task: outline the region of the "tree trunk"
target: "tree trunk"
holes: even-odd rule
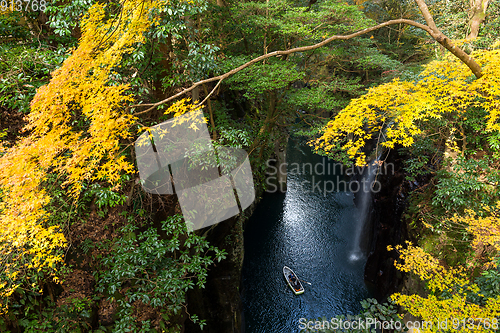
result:
[[[273,119],[275,115],[276,111],[276,104],[277,98],[276,93],[277,92],[273,91],[269,93],[269,109],[268,107],[266,118],[257,135],[249,150],[249,154],[251,154],[253,150],[259,148],[260,143],[262,136],[272,128],[273,124]],[[263,153],[263,149],[261,146],[260,148],[258,160],[262,157]]]
[[[474,75],[479,79],[482,75],[482,70],[480,66],[476,63],[474,59],[465,52],[459,47],[453,44],[452,41],[441,32],[436,25],[430,12],[424,0],[415,0],[425,20],[430,31],[426,30],[435,40],[443,46],[454,55],[470,68]],[[484,1],[489,1],[487,0],[481,0]]]
[[[165,76],[165,73],[171,72],[172,68],[173,47],[173,43],[172,36],[169,34],[166,39],[165,43],[159,43],[159,51],[161,55],[161,59],[158,70],[158,73],[161,73],[153,83],[154,89],[154,94],[155,98],[159,99],[163,99],[167,94],[167,96],[171,93],[171,89],[169,89],[165,92],[162,84],[162,80]]]
[[[212,107],[210,99],[210,96],[207,100],[207,103],[210,117],[210,121],[212,128],[212,138],[213,140],[217,140],[217,134],[214,120]],[[207,96],[209,95],[208,90],[205,84],[203,86],[206,97]]]
[[[472,16],[469,23],[470,33],[467,37],[468,40],[476,38],[478,36],[480,25],[485,21],[486,11],[490,0],[470,0],[472,13]]]
[[[195,105],[196,104],[199,102],[199,87],[195,87],[192,91],[192,101]]]

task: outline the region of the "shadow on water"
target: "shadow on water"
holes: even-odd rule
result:
[[[290,141],[287,154],[288,172],[288,185],[286,193],[266,193],[245,228],[245,257],[243,267],[243,286],[242,295],[244,310],[245,333],[258,333],[299,332],[300,318],[314,319],[321,317],[331,318],[336,315],[357,314],[361,309],[359,301],[370,296],[363,279],[366,259],[362,255],[359,260],[352,260],[353,250],[357,235],[359,210],[353,203],[354,194],[337,185],[341,181],[349,181],[348,177],[342,174],[340,166],[312,153],[309,147]],[[311,283],[313,285],[304,284],[305,293],[296,297],[287,285],[281,270],[286,265],[293,269],[300,279]]]

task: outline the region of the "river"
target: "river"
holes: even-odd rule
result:
[[[360,212],[364,208],[358,208],[354,205],[352,192],[341,187],[331,192],[331,184],[350,180],[338,165],[312,153],[311,149],[303,143],[290,140],[287,150],[288,175],[287,179],[288,185],[286,193],[266,193],[246,225],[244,235],[245,242],[244,246],[245,252],[243,267],[242,297],[245,333],[258,333],[299,332],[300,318],[314,319],[325,316],[328,320],[337,315],[356,314],[361,310],[360,301],[371,296],[366,287],[363,279],[366,257],[357,253],[359,246],[355,242],[360,240]],[[283,277],[282,269],[285,265],[293,269],[299,278],[312,284],[303,283],[306,293],[295,296]]]

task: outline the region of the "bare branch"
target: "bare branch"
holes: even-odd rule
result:
[[[209,98],[218,87],[222,81],[222,78],[216,85],[205,98],[202,102],[198,103],[197,106],[203,105],[205,101]]]

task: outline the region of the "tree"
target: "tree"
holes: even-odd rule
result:
[[[412,80],[395,79],[391,82],[369,89],[367,94],[351,101],[324,129],[320,137],[312,142],[317,150],[334,157],[345,154],[359,165],[365,165],[369,152],[363,150],[369,140],[375,141],[379,147],[394,149],[402,146],[415,155],[429,147],[441,161],[436,184],[430,191],[432,205],[441,208],[440,215],[436,211],[432,221],[422,220],[422,227],[429,229],[417,231],[441,242],[461,242],[461,247],[456,255],[460,259],[455,262],[447,261],[440,244],[439,259],[428,253],[429,239],[425,242],[427,250],[410,244],[395,247],[401,258],[395,265],[399,270],[410,273],[426,283],[426,293],[405,295],[398,293],[391,296],[393,301],[418,318],[434,324],[425,331],[436,332],[443,329],[437,323],[447,324],[447,329],[490,331],[499,329],[497,316],[500,311],[500,289],[496,287],[498,283],[498,236],[499,232],[496,185],[498,176],[498,139],[499,134],[498,111],[500,79],[499,45],[497,41],[484,49],[477,49],[468,56],[476,61],[481,74],[472,76],[462,58],[445,56],[426,65],[422,73]],[[421,10],[428,25],[434,32],[438,31],[423,2],[416,1]],[[421,200],[415,209],[428,213],[429,207]],[[487,157],[479,157],[479,150]]]
[[[432,203],[444,209],[441,215],[435,216],[435,221],[423,221],[422,225],[441,235],[440,240],[456,237],[465,249],[460,252],[465,263],[459,262],[447,268],[442,253],[439,261],[421,248],[408,244],[405,248],[396,245],[401,261],[395,265],[399,270],[413,274],[426,283],[429,295],[414,294],[408,295],[397,293],[391,296],[393,300],[413,315],[435,324],[426,331],[438,332],[437,323],[448,322],[448,329],[462,328],[466,331],[499,329],[497,319],[500,309],[500,297],[497,291],[484,293],[487,278],[490,284],[496,279],[495,257],[499,256],[497,209],[489,205],[496,200],[496,189],[488,179],[497,179],[496,162],[489,164],[486,159],[477,161],[476,152],[482,150],[495,159],[499,158],[496,142],[500,129],[497,106],[499,102],[500,68],[498,42],[488,50],[477,50],[471,54],[482,67],[482,77],[474,79],[458,59],[449,57],[429,63],[415,81],[403,81],[396,79],[389,83],[370,89],[366,95],[354,100],[329,123],[321,137],[315,142],[316,148],[332,155],[343,151],[360,165],[366,164],[366,153],[362,150],[368,140],[373,139],[385,148],[393,149],[399,146],[410,147],[415,145],[419,153],[426,144],[432,146],[445,162],[433,194]],[[481,258],[483,251],[489,251],[490,257],[487,264],[480,258],[468,258],[468,250]],[[447,159],[445,152],[454,152],[462,158]],[[482,279],[470,277],[475,271],[484,271]],[[450,172],[454,175],[445,176],[446,162],[451,163]],[[424,204],[419,203],[418,210],[424,211]]]
[[[370,89],[367,94],[354,100],[326,126],[323,134],[315,142],[315,148],[328,154],[344,150],[352,158],[356,158],[358,165],[364,165],[366,154],[362,150],[368,139],[381,138],[380,143],[383,147],[392,148],[397,144],[408,146],[413,144],[416,136],[424,134],[421,124],[453,114],[459,117],[467,118],[467,110],[476,105],[489,112],[485,120],[487,131],[498,131],[498,113],[495,107],[499,97],[496,87],[499,83],[499,74],[498,49],[488,51],[477,51],[472,54],[484,67],[481,77],[472,81],[464,63],[455,58],[448,57],[440,61],[434,61],[427,65],[417,81],[401,81],[397,79],[389,83]],[[341,146],[337,145],[342,141]]]
[[[180,1],[173,4],[161,1],[125,2],[119,5],[97,3],[91,6],[81,24],[81,38],[78,46],[53,75],[51,83],[38,89],[32,102],[27,129],[30,133],[14,147],[0,151],[0,185],[1,191],[0,214],[0,251],[4,268],[0,293],[6,299],[18,288],[28,288],[39,291],[44,278],[56,276],[58,267],[62,262],[66,240],[59,226],[47,225],[48,213],[46,207],[52,196],[43,186],[50,174],[64,178],[64,184],[73,198],[78,198],[93,181],[116,191],[123,182],[125,174],[134,172],[133,160],[126,153],[135,135],[135,130],[144,131],[143,118],[148,125],[157,121],[165,112],[154,114],[154,120],[147,120],[148,113],[180,96],[212,82],[225,80],[238,73],[261,79],[256,83],[241,75],[233,77],[233,82],[255,96],[267,95],[266,115],[260,129],[264,135],[268,124],[275,119],[280,101],[279,97],[292,82],[303,77],[304,73],[294,69],[304,60],[299,57],[292,59],[293,54],[303,53],[310,57],[327,57],[326,53],[318,55],[311,52],[335,41],[345,41],[393,24],[408,24],[426,31],[463,63],[453,84],[461,89],[460,80],[467,81],[464,69],[469,68],[478,79],[472,85],[486,84],[482,89],[495,96],[494,82],[496,69],[494,53],[477,53],[478,63],[438,30],[423,0],[416,1],[428,25],[404,19],[395,19],[369,28],[365,19],[346,26],[332,24],[322,29],[323,19],[334,21],[340,19],[326,12],[333,7],[343,13],[353,12],[352,8],[337,1],[328,2],[324,10],[315,13],[313,2],[309,8],[288,7],[272,0],[267,8],[258,3],[248,3],[240,9],[240,14],[247,10],[258,11],[252,27],[263,27],[262,34],[253,41],[250,36],[242,36],[244,42],[261,45],[264,54],[257,57],[251,51],[243,57],[243,64],[223,74],[207,79],[198,80],[212,74],[215,48],[212,44],[203,44],[204,35],[196,26],[202,24],[201,17],[194,17],[192,22],[185,22],[184,16],[190,14],[196,16],[197,10],[191,2]],[[193,85],[165,99],[163,87],[176,92],[181,80],[196,81]],[[162,64],[164,69],[150,80],[140,78],[145,71],[152,71],[150,63]],[[167,115],[177,111],[183,113],[198,107],[181,102],[166,110]],[[314,87],[319,94],[337,86],[337,81],[332,80],[323,86]],[[402,124],[417,131],[412,121],[421,119],[409,117]],[[492,108],[489,119],[493,130],[498,116]],[[182,33],[174,34],[182,28],[194,34],[185,40]],[[394,141],[405,139],[401,131],[395,128]],[[268,73],[291,76],[286,81]],[[362,133],[362,126],[357,126],[356,136]],[[484,79],[481,66],[486,63]],[[414,89],[408,83],[402,89]],[[294,17],[290,17],[286,10],[293,11]],[[400,91],[393,85],[394,93]],[[469,92],[459,90],[461,95]],[[436,71],[445,70],[437,66]],[[282,57],[277,60],[270,57]]]
[[[470,40],[478,37],[481,26],[485,21],[487,14],[488,7],[491,3],[490,0],[454,0],[452,1],[434,1],[430,3],[431,8],[436,15],[435,19],[439,27],[446,30],[451,38],[456,39],[465,38]],[[383,1],[355,1],[357,5],[364,9],[371,17],[375,16],[384,17],[387,21],[387,17],[396,18],[410,18],[414,19],[415,12],[414,1],[401,1],[385,0]],[[401,34],[401,28],[398,33]]]
[[[149,107],[140,113],[145,113],[151,111],[157,107],[181,96],[191,91],[201,85],[207,84],[216,81],[220,81],[225,79],[252,65],[260,62],[271,57],[277,57],[286,56],[294,53],[314,50],[324,46],[336,40],[348,40],[371,32],[384,27],[395,24],[408,24],[424,30],[440,44],[444,47],[468,67],[477,78],[482,76],[481,68],[478,63],[457,45],[456,45],[437,28],[426,4],[423,0],[415,0],[427,24],[425,25],[411,20],[403,19],[398,19],[392,20],[346,35],[338,35],[332,36],[314,45],[297,47],[286,50],[282,50],[276,51],[259,56],[221,75],[198,81],[188,88],[161,101],[154,103],[135,104],[131,107]]]
[[[498,293],[486,296],[479,283],[468,278],[466,271],[461,267],[445,268],[434,258],[418,247],[408,244],[404,249],[401,245],[394,248],[400,255],[401,262],[396,263],[396,267],[403,272],[410,272],[416,275],[425,282],[429,292],[428,296],[412,295],[405,295],[398,293],[391,295],[391,299],[397,304],[404,307],[408,312],[424,321],[432,324],[425,328],[425,332],[438,332],[444,329],[453,330],[459,329],[465,332],[489,332],[500,328],[498,318],[500,311],[500,297]],[[394,250],[390,246],[387,250]]]
[[[49,174],[54,172],[65,175],[70,194],[77,198],[85,186],[85,182],[99,180],[119,185],[122,172],[130,172],[133,168],[132,163],[125,161],[119,142],[130,137],[130,130],[135,118],[125,111],[124,103],[133,99],[125,93],[128,84],[111,85],[109,81],[126,52],[130,52],[132,46],[143,41],[143,34],[156,20],[149,17],[150,10],[159,4],[152,1],[139,6],[126,1],[123,8],[124,19],[117,21],[113,18],[105,19],[104,5],[94,5],[82,24],[83,30],[80,45],[55,73],[49,85],[39,88],[32,102],[28,128],[31,134],[9,150],[1,152],[0,165],[2,172],[0,176],[1,195],[0,238],[3,270],[2,275],[1,296],[6,297],[28,282],[28,272],[39,271],[54,276],[63,258],[61,249],[67,244],[59,226],[46,226],[47,212],[44,207],[50,200],[50,194],[41,187]],[[29,282],[30,288],[40,289],[39,280]],[[119,29],[122,34],[110,34],[111,28]]]
[[[239,93],[249,106],[247,114],[257,120],[255,128],[256,138],[249,148],[260,159],[266,159],[265,149],[272,151],[272,147],[265,147],[270,144],[282,141],[283,136],[278,126],[286,124],[289,117],[294,117],[298,109],[306,110],[308,114],[316,115],[322,108],[333,112],[347,103],[347,94],[351,93],[356,94],[356,89],[361,86],[351,73],[359,72],[362,76],[371,69],[377,69],[383,66],[382,56],[376,51],[370,52],[371,41],[367,38],[358,43],[341,43],[334,50],[333,45],[318,52],[294,53],[278,58],[269,58],[245,68],[224,80],[222,87],[234,91],[235,96]],[[230,14],[234,19],[233,27],[223,43],[229,46],[221,49],[227,59],[223,63],[223,68],[231,69],[261,54],[268,54],[280,49],[288,50],[301,45],[307,45],[335,32],[342,32],[369,26],[370,22],[354,7],[333,1],[324,1],[310,9],[290,3],[270,0],[266,2],[246,2],[233,6]],[[244,30],[243,41],[238,42],[245,45],[244,55],[229,41],[238,39]],[[346,70],[331,71],[337,62]],[[307,86],[305,90],[297,86]]]
[[[473,39],[478,37],[480,25],[484,22],[486,14],[487,9],[489,4],[489,0],[470,0],[470,5],[472,12],[472,16],[469,23],[470,33],[467,37],[467,39]]]

